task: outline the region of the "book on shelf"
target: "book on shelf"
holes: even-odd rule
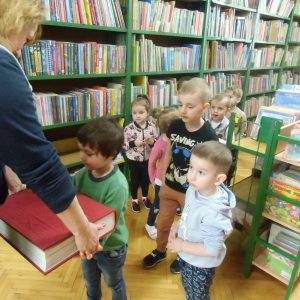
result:
[[[74,88],[68,92],[62,94],[48,93],[34,93],[34,105],[35,105],[39,122],[44,126],[79,121],[100,117],[104,115],[116,115],[124,113],[125,95],[125,88],[123,85],[114,83],[108,83],[108,87],[93,86],[93,88],[84,88],[82,89]]]
[[[286,53],[284,64],[284,66],[299,66],[300,62],[300,46],[293,46],[289,45],[287,50]]]
[[[300,162],[300,145],[295,144],[291,143],[287,143],[283,156],[286,160],[291,161]],[[299,124],[295,124],[291,132],[290,137],[296,140],[300,141],[300,126]],[[300,193],[297,195],[300,196]]]
[[[217,6],[212,6],[210,12],[207,35],[210,36],[220,38],[227,38],[246,39],[248,40],[253,38],[255,26],[255,15],[251,12],[238,12],[233,8],[229,8]]]
[[[194,35],[202,35],[204,20],[204,5],[198,5],[197,10],[193,10],[177,8],[175,7],[176,1],[165,2],[161,0],[153,0],[143,1],[133,0],[133,11],[132,26],[133,30],[143,30],[159,32],[167,32]],[[199,11],[199,6],[201,7]]]
[[[256,116],[258,112],[262,106],[266,106],[267,107],[271,105],[273,96],[272,98],[270,95],[263,95],[263,96],[247,98],[245,102],[244,111],[247,117],[252,116]]]
[[[19,61],[24,71],[27,76],[52,75],[92,74],[113,73],[124,73],[126,66],[126,46],[122,45],[114,45],[98,44],[94,42],[80,43],[61,42],[50,40],[41,40],[33,46],[26,46],[22,48],[21,54]]]
[[[136,72],[166,71],[194,70],[199,70],[199,66],[201,54],[201,45],[186,44],[181,47],[161,47],[154,44],[152,40],[145,39],[143,35],[137,36],[133,34],[133,41],[134,53],[132,63],[133,71]]]
[[[39,197],[30,190],[24,190],[16,194],[9,196],[4,204],[0,209],[0,235],[23,256],[39,270],[45,275],[52,271],[65,262],[78,254],[74,236],[61,221],[58,216],[53,213]],[[106,206],[83,195],[77,194],[78,200],[81,207],[90,222],[97,224],[106,224],[105,228],[99,231],[99,239],[112,232],[115,228],[117,221],[117,215],[115,210]]]
[[[300,42],[300,24],[297,22],[292,22],[292,29],[290,39],[291,40],[289,41]]]
[[[52,21],[73,23],[82,24],[105,26],[114,27],[125,28],[125,24],[122,11],[121,5],[119,0],[75,0],[77,1],[63,0],[56,1],[50,0],[42,0],[41,2],[43,6],[47,8],[46,20]]]
[[[250,68],[271,67],[280,67],[281,65],[282,58],[284,53],[284,49],[279,47],[271,46],[266,46],[268,47],[255,48],[253,49],[252,54],[251,61],[249,65]]]
[[[262,41],[275,42],[279,42],[283,43],[285,42],[289,25],[288,23],[281,20],[274,20],[270,21],[260,20],[257,26],[256,27],[256,39]]]
[[[257,6],[258,0],[213,0],[212,2],[215,4],[223,4],[234,5],[243,7],[248,8],[256,8]]]
[[[295,232],[276,223],[272,223],[270,228],[270,232],[268,240],[269,243],[295,257],[296,257],[299,250],[300,242],[300,234]],[[267,267],[271,269],[272,271],[289,280],[291,279],[291,276],[295,263],[289,259],[273,250],[268,247],[268,252]],[[299,277],[299,269],[296,276]]]
[[[269,70],[268,74],[260,74],[256,76],[250,76],[249,78],[248,89],[247,93],[249,94],[261,92],[267,91],[266,92],[274,90],[277,88],[278,77],[279,73],[274,73],[273,70]]]
[[[282,120],[284,125],[290,124],[294,122],[299,119],[300,115],[297,111],[289,109],[285,109],[280,107],[270,106],[272,107],[263,107],[265,106],[261,107],[255,121],[255,125],[254,123],[251,134],[251,138],[256,139],[257,139],[259,133],[260,127],[260,126],[256,124],[260,124],[261,122],[262,117],[267,117],[275,119]]]
[[[212,94],[213,95],[223,92],[228,87],[234,85],[236,85],[240,87],[242,86],[241,81],[241,74],[237,73],[238,74],[233,74],[225,73],[217,72],[219,73],[214,73],[204,74],[204,78],[207,82],[211,88]]]
[[[288,86],[292,88],[292,90],[286,90],[287,86],[288,85],[284,85],[283,88],[276,91],[275,96],[274,105],[280,107],[293,109],[298,110],[300,111],[300,103],[299,99],[300,95],[300,89],[299,91],[295,91],[295,89],[296,85],[290,85]]]
[[[300,73],[288,70],[283,70],[282,75],[282,83],[283,85],[287,84],[292,85],[300,85]]]
[[[291,0],[262,0],[260,5],[261,11],[262,12],[268,13],[276,15],[285,17],[289,17],[292,11],[295,4],[295,1]]]

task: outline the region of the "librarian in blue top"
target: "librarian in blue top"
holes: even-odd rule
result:
[[[31,87],[16,58],[21,55],[21,49],[25,44],[34,40],[45,15],[45,8],[41,7],[40,0],[0,0],[0,123],[0,202],[4,202],[7,195],[7,185],[4,172],[4,165],[8,165],[20,178],[23,182],[39,196],[53,212],[57,214],[74,235],[81,257],[90,259],[93,253],[101,250],[97,230],[103,228],[90,223],[84,214],[77,200],[75,188],[66,169],[62,164],[55,150],[45,137],[37,118]]]

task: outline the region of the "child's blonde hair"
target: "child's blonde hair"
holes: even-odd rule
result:
[[[0,0],[0,44],[7,48],[11,53],[13,50],[11,43],[9,40],[10,36],[17,34],[31,27],[31,26],[38,25],[38,29],[36,32],[34,39],[35,40],[39,39],[41,32],[41,24],[45,18],[46,8],[42,6],[40,0]]]
[[[151,111],[151,106],[150,97],[149,99],[148,95],[144,94],[139,94],[136,99],[131,102],[131,110],[132,108],[132,107],[136,105],[140,105],[145,107],[147,112],[150,113]]]
[[[212,101],[220,102],[224,100],[226,100],[226,107],[229,108],[231,107],[231,103],[230,98],[228,95],[229,94],[224,93],[220,93],[215,95],[214,95],[211,100]]]
[[[161,106],[158,106],[155,113],[155,117],[157,120],[157,125],[162,133],[166,133],[169,127],[173,121],[180,118],[180,114],[178,110],[174,108],[171,107],[166,109]]]
[[[189,76],[184,76],[180,78],[177,82],[177,90],[179,91],[183,83],[190,80],[191,79],[193,78]]]
[[[235,95],[238,98],[242,98],[243,94],[243,92],[241,88],[241,87],[234,85],[231,86],[227,88],[226,87],[225,93],[232,92],[234,96]]]
[[[201,100],[202,104],[208,103],[211,98],[211,90],[209,86],[205,80],[201,78],[193,78],[189,80],[184,82],[183,83],[179,91],[179,94],[197,94]]]

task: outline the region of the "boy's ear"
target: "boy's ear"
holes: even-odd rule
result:
[[[241,99],[242,98],[237,98],[237,103],[240,103]]]
[[[203,106],[203,113],[204,113],[209,109],[210,105],[209,103],[205,103]]]
[[[215,184],[217,186],[221,185],[226,179],[227,177],[227,175],[223,174],[218,174],[216,179]]]
[[[230,113],[231,108],[227,108],[226,115],[229,111]]]

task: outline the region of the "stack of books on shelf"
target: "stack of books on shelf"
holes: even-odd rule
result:
[[[52,21],[73,23],[82,24],[105,26],[114,27],[125,28],[125,24],[120,3],[124,4],[124,0],[123,1],[115,0],[83,0],[72,1],[66,0],[42,0],[41,2],[43,6],[47,8],[46,20]]]
[[[281,20],[276,20],[268,21],[260,20],[258,26],[257,24],[256,30],[257,36],[256,34],[256,39],[262,41],[275,42],[279,42],[284,43],[286,39],[289,24],[284,22]]]
[[[298,66],[300,61],[300,46],[289,46],[286,53],[284,64],[286,66]]]
[[[253,50],[250,64],[250,68],[271,67],[278,67],[281,65],[281,61],[284,53],[284,49],[282,48],[277,48],[274,46],[267,46],[269,47],[257,48]]]
[[[267,241],[277,248],[282,250],[295,257],[296,257],[300,247],[300,234],[287,228],[286,228],[275,223],[272,223],[270,230],[269,240]],[[289,280],[291,279],[291,275],[295,264],[295,262],[278,253],[271,249],[268,249],[267,267],[279,275]],[[300,276],[299,275],[299,269],[298,269],[296,277]]]
[[[289,17],[292,11],[295,4],[295,1],[289,0],[262,0],[261,3],[261,11],[267,13],[273,14],[285,17]]]
[[[155,108],[158,106],[166,106],[177,105],[177,98],[176,94],[177,90],[177,82],[176,78],[152,79],[148,80],[148,76],[136,76],[132,77],[133,87],[133,91],[134,99],[140,94],[148,94],[151,104],[151,108]]]
[[[36,107],[39,122],[44,126],[83,120],[96,118],[105,115],[116,115],[124,112],[125,92],[125,87],[120,84],[112,83],[108,83],[108,87],[95,86],[92,88],[85,88],[81,89],[75,88],[68,92],[62,94],[48,93],[35,93],[34,99],[34,103]]]
[[[246,99],[245,104],[244,111],[247,117],[254,116],[256,116],[258,112],[262,106],[266,106],[267,107],[271,105],[272,101],[272,97],[268,95],[262,95],[264,96],[256,97],[252,97],[248,99]]]
[[[250,46],[242,43],[229,43],[223,42],[219,43],[218,41],[213,41],[211,42],[207,42],[206,65],[206,69],[227,69],[242,68],[246,68],[250,59],[251,53]]]
[[[204,78],[207,82],[211,88],[212,94],[215,95],[215,94],[223,92],[228,87],[234,85],[241,87],[241,76],[239,73],[235,74],[217,73],[211,73],[207,74],[204,74]]]
[[[165,2],[161,0],[153,0],[141,1],[133,0],[133,13],[132,26],[133,30],[144,30],[160,32],[168,32],[184,34],[198,35],[202,35],[204,20],[204,11],[181,9],[175,7],[176,1]]]
[[[167,71],[194,70],[199,70],[199,65],[201,53],[201,45],[186,44],[181,47],[161,47],[154,44],[152,40],[145,39],[143,34],[139,39],[133,34],[133,43],[134,49],[133,62],[133,71],[136,72]]]
[[[234,8],[225,8],[217,6],[212,6],[208,26],[208,36],[223,38],[251,39],[253,36],[255,21],[255,14],[248,12],[240,12],[236,13]]]
[[[80,43],[62,42],[50,40],[41,40],[34,45],[23,47],[19,61],[24,71],[27,76],[52,75],[90,74],[115,73],[124,73],[126,65],[126,46],[99,44],[95,42]]]
[[[291,165],[288,169],[278,174],[276,178],[270,178],[269,183],[269,189],[279,194],[299,202],[300,184],[300,168],[295,166]],[[286,202],[275,197],[268,195],[266,198],[264,210],[265,212],[294,227],[300,228],[300,208]]]
[[[273,73],[273,70],[270,70],[268,74],[260,74],[256,76],[250,76],[249,80],[248,89],[248,94],[256,93],[261,92],[275,90],[277,87],[278,73]]]
[[[216,4],[220,3],[221,4],[226,4],[239,6],[247,8],[256,8],[257,6],[258,0],[213,0],[212,2]]]
[[[282,78],[282,82],[283,86],[285,84],[296,85],[300,85],[300,73],[295,72],[288,70],[284,71],[283,70]]]
[[[300,42],[300,26],[298,22],[292,22],[292,29],[291,34],[290,41],[299,42]]]

